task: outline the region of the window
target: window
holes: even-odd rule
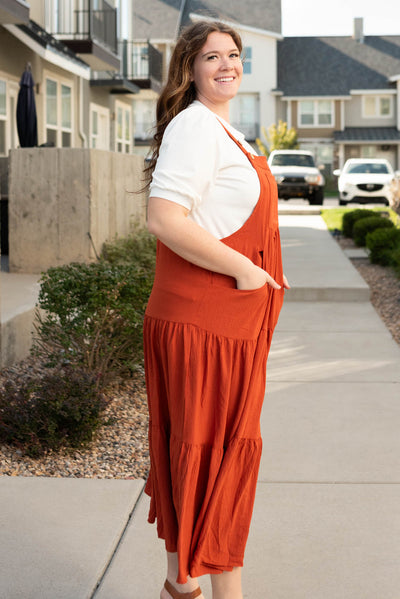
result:
[[[252,70],[252,47],[244,47],[243,50],[243,74],[251,74]]]
[[[242,94],[238,94],[230,101],[230,115],[232,126],[242,132],[245,136],[247,140],[254,141],[259,134],[259,98],[258,94],[244,93]]]
[[[334,126],[334,102],[330,100],[305,100],[303,101],[299,101],[299,110],[298,119],[299,127],[330,127]]]
[[[0,155],[7,155],[9,150],[18,147],[19,143],[17,128],[16,113],[17,99],[19,87],[18,83],[12,80],[0,78]]]
[[[7,96],[6,92],[7,92],[6,82],[0,79],[0,155],[6,154],[6,130],[7,104],[6,100]]]
[[[110,123],[109,110],[106,108],[91,102],[90,109],[90,147],[103,150],[110,150],[110,134]]]
[[[372,95],[368,96],[363,96],[363,101],[362,105],[363,109],[363,118],[388,118],[392,117],[393,113],[393,101],[392,96],[386,95],[378,96],[380,95]]]
[[[73,7],[74,3],[73,0],[45,0],[45,27],[48,32],[55,34],[70,34],[74,32],[73,28],[77,18],[81,14],[76,11],[75,12]]]
[[[134,100],[134,130],[135,140],[140,141],[145,141],[151,139],[154,133],[156,114],[156,100]]]
[[[131,122],[131,108],[118,103],[116,103],[116,148],[115,148],[117,152],[130,153],[131,149],[131,137],[132,139],[131,130],[132,127]]]
[[[46,104],[46,142],[55,146],[62,147],[71,147],[72,143],[72,87],[51,78],[46,78],[46,96],[45,100]]]

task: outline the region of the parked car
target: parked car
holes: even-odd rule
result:
[[[390,163],[385,159],[348,159],[344,165],[343,169],[334,170],[333,174],[338,177],[339,205],[345,205],[350,202],[367,203],[383,203],[390,206],[393,202],[393,185],[396,175]]]
[[[310,204],[322,204],[324,197],[324,189],[325,181],[323,176],[317,167],[312,153],[308,151],[298,150],[273,150],[268,159],[269,166],[278,186],[278,195],[280,199],[289,200],[287,199],[299,197],[307,199]]]

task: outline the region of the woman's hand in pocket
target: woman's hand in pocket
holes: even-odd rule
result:
[[[280,289],[281,287],[266,271],[252,263],[251,267],[238,277],[236,279],[237,289],[242,290],[254,290],[263,287],[266,283],[275,289]]]

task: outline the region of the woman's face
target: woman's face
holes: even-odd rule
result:
[[[227,34],[219,32],[213,32],[209,34],[206,42],[194,60],[192,78],[196,87],[197,99],[201,101],[212,110],[218,109],[236,95],[242,78],[243,69],[239,50],[231,36]]]

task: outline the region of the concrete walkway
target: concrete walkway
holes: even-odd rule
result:
[[[369,302],[369,289],[326,230],[319,216],[311,214],[295,216],[288,214],[281,216],[285,271],[294,288],[288,294],[274,339],[268,366],[268,384],[262,419],[264,446],[255,509],[245,560],[244,593],[245,599],[399,599],[400,591],[400,350]],[[157,599],[164,576],[163,542],[156,540],[155,527],[146,523],[148,499],[143,493],[144,481],[0,477],[0,599]],[[206,576],[201,581],[205,598],[211,599],[209,583]]]

